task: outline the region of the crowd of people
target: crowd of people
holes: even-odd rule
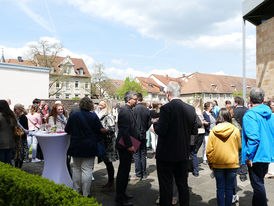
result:
[[[267,205],[266,192],[264,186],[264,177],[274,178],[274,157],[274,99],[264,103],[264,91],[260,88],[253,88],[250,92],[248,107],[244,106],[244,99],[238,96],[234,98],[234,102],[226,101],[224,108],[219,108],[217,100],[205,102],[200,98],[195,99],[191,104],[186,103],[180,99],[180,85],[175,82],[169,82],[167,89],[168,103],[163,105],[157,104],[148,104],[144,102],[142,94],[129,91],[124,95],[124,105],[112,104],[108,99],[100,100],[98,105],[94,105],[93,101],[87,97],[83,98],[71,108],[69,113],[61,102],[57,101],[52,106],[38,99],[34,99],[33,104],[26,110],[22,104],[17,104],[11,109],[9,100],[0,100],[0,161],[13,165],[20,169],[25,161],[38,162],[43,158],[42,153],[35,135],[35,131],[55,127],[55,131],[64,131],[70,135],[70,145],[67,153],[68,159],[68,168],[71,174],[73,182],[73,189],[84,196],[91,196],[91,189],[95,159],[97,155],[99,163],[103,162],[106,167],[108,179],[102,190],[116,192],[115,201],[121,205],[134,205],[129,201],[134,197],[126,192],[129,179],[135,181],[146,179],[148,175],[146,168],[147,150],[151,149],[156,159],[157,172],[159,183],[159,195],[156,202],[162,206],[168,206],[177,204],[184,205],[189,205],[189,196],[188,179],[190,170],[195,178],[199,176],[199,161],[197,155],[202,144],[202,164],[208,165],[216,180],[216,193],[218,206],[228,206],[238,201],[236,175],[238,174],[241,181],[246,181],[248,175],[254,191],[252,205]],[[113,161],[119,160],[119,165],[115,182]],[[16,137],[14,132],[17,125],[23,130],[22,135]],[[135,165],[135,176],[129,177],[132,160]]]

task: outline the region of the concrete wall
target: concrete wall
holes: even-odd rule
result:
[[[38,98],[42,99],[44,98],[48,98],[49,73],[49,69],[37,67],[32,67],[26,66],[1,63],[0,66],[0,99],[7,99],[7,98],[11,99],[12,105],[13,106],[18,103],[20,103],[26,106],[31,105],[34,98]]]
[[[262,87],[265,91],[266,95],[266,97],[270,97],[274,96],[274,17],[257,26],[257,44],[256,42],[257,50],[257,67],[256,82],[258,87]]]

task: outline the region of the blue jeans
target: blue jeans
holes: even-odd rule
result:
[[[250,180],[254,193],[253,192],[252,205],[255,206],[267,206],[266,191],[265,192],[264,181],[264,177],[268,170],[268,167],[269,163],[253,163],[253,166],[248,168]]]
[[[195,139],[194,145],[191,145],[190,150],[190,157],[192,158],[193,168],[193,174],[199,174],[199,165],[198,161],[197,154],[203,142],[204,138],[204,134],[200,134],[196,136]]]
[[[231,206],[232,204],[233,190],[234,180],[236,176],[237,170],[237,168],[229,169],[219,169],[215,168],[213,169],[216,180],[217,194],[217,200],[218,206]]]
[[[37,146],[38,142],[36,137],[34,136],[27,136],[28,148],[29,150],[32,144],[32,159],[35,159],[36,158],[37,150]]]
[[[0,161],[4,163],[8,163],[8,164],[12,165],[11,161],[12,159],[12,149],[0,149]]]
[[[146,140],[142,140],[141,144],[138,150],[137,151],[133,156],[133,157],[135,164],[135,170],[136,176],[142,178],[147,176],[146,169],[146,159],[147,155]]]

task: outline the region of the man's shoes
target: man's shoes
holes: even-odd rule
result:
[[[36,162],[40,162],[41,160],[37,158],[34,158],[34,160],[33,158],[31,162],[35,163]]]
[[[208,164],[207,160],[203,160],[203,164],[206,165]]]
[[[194,173],[193,171],[193,174],[192,172],[193,176],[198,177],[199,175],[199,173]]]
[[[133,181],[140,181],[141,179],[141,177],[135,176],[133,177],[131,177],[130,180]]]
[[[246,181],[247,179],[247,175],[245,174],[241,174],[240,177],[239,177],[242,182]]]
[[[127,194],[125,192],[124,197],[126,200],[129,200],[133,198],[133,195]]]
[[[143,175],[142,180],[145,180],[149,177],[147,175]]]
[[[234,196],[233,194],[232,200],[232,204],[233,204],[239,201],[239,197],[236,193]]]

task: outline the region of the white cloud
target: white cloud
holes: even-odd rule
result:
[[[121,66],[125,66],[129,64],[128,63],[122,59],[112,59],[111,62],[113,65]]]
[[[30,45],[37,44],[37,42],[33,41],[29,42],[27,42],[24,46],[16,48],[13,48],[2,45],[0,45],[0,48],[3,48],[4,52],[5,59],[14,59],[18,57],[18,56],[22,56],[24,60],[25,59],[28,59],[29,55],[28,54]],[[84,61],[88,69],[91,71],[92,67],[95,62],[95,60],[91,56],[81,53],[76,53],[66,48],[64,48],[62,52],[58,55],[64,57],[68,55],[74,58],[82,58]],[[60,40],[50,37],[41,37],[40,40],[46,40],[51,43],[61,43]]]
[[[225,71],[220,70],[220,71],[212,73],[212,74],[219,75],[229,75],[224,72]]]
[[[143,71],[137,70],[133,68],[129,67],[125,69],[123,69],[115,67],[109,67],[105,69],[105,73],[111,78],[116,79],[120,79],[124,80],[127,77],[133,78],[136,77],[147,77],[151,74],[168,75],[171,77],[178,77],[182,76],[183,73],[178,70],[174,68],[164,69],[153,69],[145,72]]]

